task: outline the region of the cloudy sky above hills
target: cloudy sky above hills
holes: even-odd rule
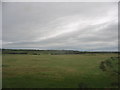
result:
[[[3,9],[2,14],[3,19],[2,25],[3,23],[2,40],[3,48],[18,48],[45,49],[62,49],[83,50],[106,50],[104,51],[118,50],[118,25],[117,27],[118,21],[118,9],[117,2],[110,2],[112,3],[104,2],[103,3],[97,2],[98,3],[92,2],[85,2],[87,3],[79,2],[49,2],[39,2],[35,3],[31,2],[17,2],[19,3],[11,2],[4,2],[2,7]]]

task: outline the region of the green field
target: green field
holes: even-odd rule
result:
[[[108,54],[109,53],[105,54],[88,54],[68,55],[33,55],[7,54],[3,54],[2,58],[3,62],[2,66],[3,70],[3,88],[113,88],[118,86],[113,84],[115,83],[118,83],[118,76],[106,71],[102,71],[99,66],[101,62],[111,57],[117,57],[117,54],[112,53]]]

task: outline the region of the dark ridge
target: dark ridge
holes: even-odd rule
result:
[[[37,50],[33,49],[2,49],[2,54],[29,54],[36,55],[45,54],[56,55],[69,54],[92,54],[103,53],[101,54],[106,53],[118,53],[120,52],[111,51],[107,52],[109,51],[98,51],[100,52],[94,51],[84,51],[70,50],[39,50],[35,49]]]

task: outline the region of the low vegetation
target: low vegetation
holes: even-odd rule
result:
[[[33,52],[34,51],[28,51],[27,54],[14,54],[10,54],[11,51],[8,52],[10,53],[5,53],[8,51],[3,51],[3,55],[2,56],[3,62],[2,66],[3,70],[3,88],[118,88],[118,75],[119,73],[117,68],[118,62],[118,54],[116,53],[94,53],[74,54],[58,54],[58,53],[54,55],[47,53],[47,51],[38,51],[34,52],[34,53],[38,52],[42,52],[36,55],[32,54],[28,54],[29,52],[33,53]],[[15,52],[21,52],[19,50]],[[113,72],[114,74],[111,73]]]
[[[110,58],[109,58],[101,62],[100,66],[99,66],[101,70],[108,73],[112,76],[117,77],[118,80],[120,75],[119,66],[119,57],[112,57]],[[120,82],[112,82],[111,85],[114,86],[120,86],[119,83]]]

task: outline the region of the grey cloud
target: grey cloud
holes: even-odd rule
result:
[[[117,3],[65,3],[41,3],[43,2],[35,3],[17,3],[11,2],[13,3],[3,3],[3,48],[29,48],[50,49],[65,49],[86,50],[117,50],[118,35],[117,20]]]

